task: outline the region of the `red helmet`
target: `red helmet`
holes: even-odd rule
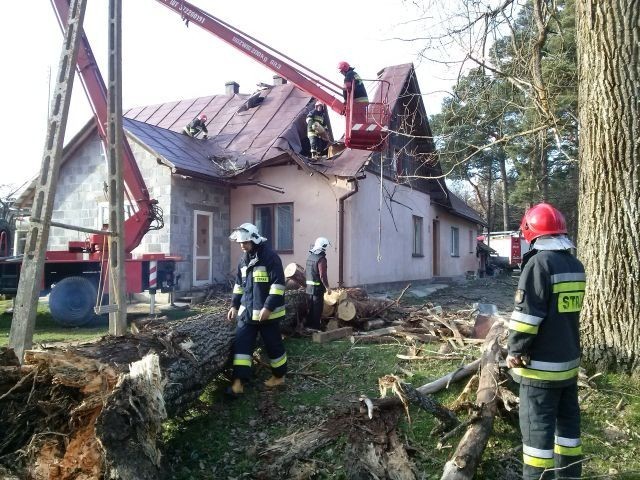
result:
[[[527,210],[523,217],[520,228],[526,241],[530,243],[537,238],[544,235],[562,234],[566,234],[567,232],[565,219],[561,212],[551,205],[547,203],[540,203]]]
[[[338,70],[343,73],[347,71],[350,67],[349,63],[345,61],[340,61],[338,64]]]
[[[204,122],[207,121],[207,116],[205,114],[201,114],[203,115],[200,115],[199,119]]]

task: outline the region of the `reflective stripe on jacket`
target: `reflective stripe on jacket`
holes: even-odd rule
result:
[[[318,266],[318,261],[325,256],[325,253],[317,254],[313,253],[309,253],[306,264],[305,274],[306,276],[306,293],[312,295],[323,295],[326,290],[322,283]]]
[[[255,254],[251,255],[246,254],[241,257],[238,266],[231,304],[238,309],[238,318],[248,322],[255,322],[259,321],[260,312],[263,307],[271,311],[269,320],[274,320],[285,316],[284,296],[285,288],[285,279],[282,264],[278,255],[265,245],[257,245]]]
[[[534,250],[526,255],[515,298],[515,304],[509,325],[509,337],[508,346],[510,355],[528,357],[529,361],[524,367],[512,369],[511,373],[519,383],[541,387],[563,386],[576,381],[580,362],[579,316],[585,289],[586,279],[583,264],[566,250]]]

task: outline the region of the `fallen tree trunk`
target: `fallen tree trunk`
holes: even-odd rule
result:
[[[495,321],[486,337],[483,354],[481,358],[481,369],[476,404],[479,409],[478,418],[467,430],[451,458],[445,465],[441,480],[471,480],[479,464],[493,426],[494,419],[497,409],[499,380],[499,362],[502,357],[501,347],[499,341],[506,329],[504,321]]]
[[[155,479],[160,477],[160,454],[156,444],[164,420],[185,411],[228,363],[234,336],[234,326],[224,320],[223,314],[203,315],[162,324],[148,323],[138,334],[119,337],[105,337],[98,342],[79,346],[26,352],[24,367],[12,366],[20,379],[11,386],[3,385],[0,397],[0,462],[24,478],[61,480],[83,478]]]
[[[305,272],[303,267],[295,263],[289,263],[284,269],[284,274],[287,281],[287,288],[295,290],[295,289],[306,286],[306,281]]]

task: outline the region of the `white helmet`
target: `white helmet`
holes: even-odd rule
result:
[[[321,252],[326,253],[326,248],[331,245],[330,241],[325,237],[318,237],[315,241],[314,245],[313,246],[309,251],[312,253],[316,254],[320,254]]]
[[[267,239],[261,236],[256,226],[250,223],[244,223],[235,229],[234,229],[229,237],[229,239],[238,243],[244,242],[251,241],[256,244],[259,244],[266,241]]]

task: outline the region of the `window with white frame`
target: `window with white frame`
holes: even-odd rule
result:
[[[470,229],[469,232],[469,252],[470,254],[475,253],[475,246],[474,237],[474,233],[472,229]]]
[[[459,228],[455,227],[451,227],[451,256],[454,257],[459,257]]]
[[[413,256],[423,256],[423,218],[418,216],[413,216],[413,247],[412,252]]]
[[[293,203],[284,203],[282,204],[276,204],[254,205],[254,214],[255,224],[261,234],[267,238],[268,242],[275,251],[282,253],[293,253]]]
[[[108,202],[99,202],[96,223],[97,223],[95,227],[97,229],[108,228],[109,224],[109,211],[110,207]],[[125,203],[124,208],[125,213],[124,218],[126,220],[134,214],[135,212],[133,205]]]

